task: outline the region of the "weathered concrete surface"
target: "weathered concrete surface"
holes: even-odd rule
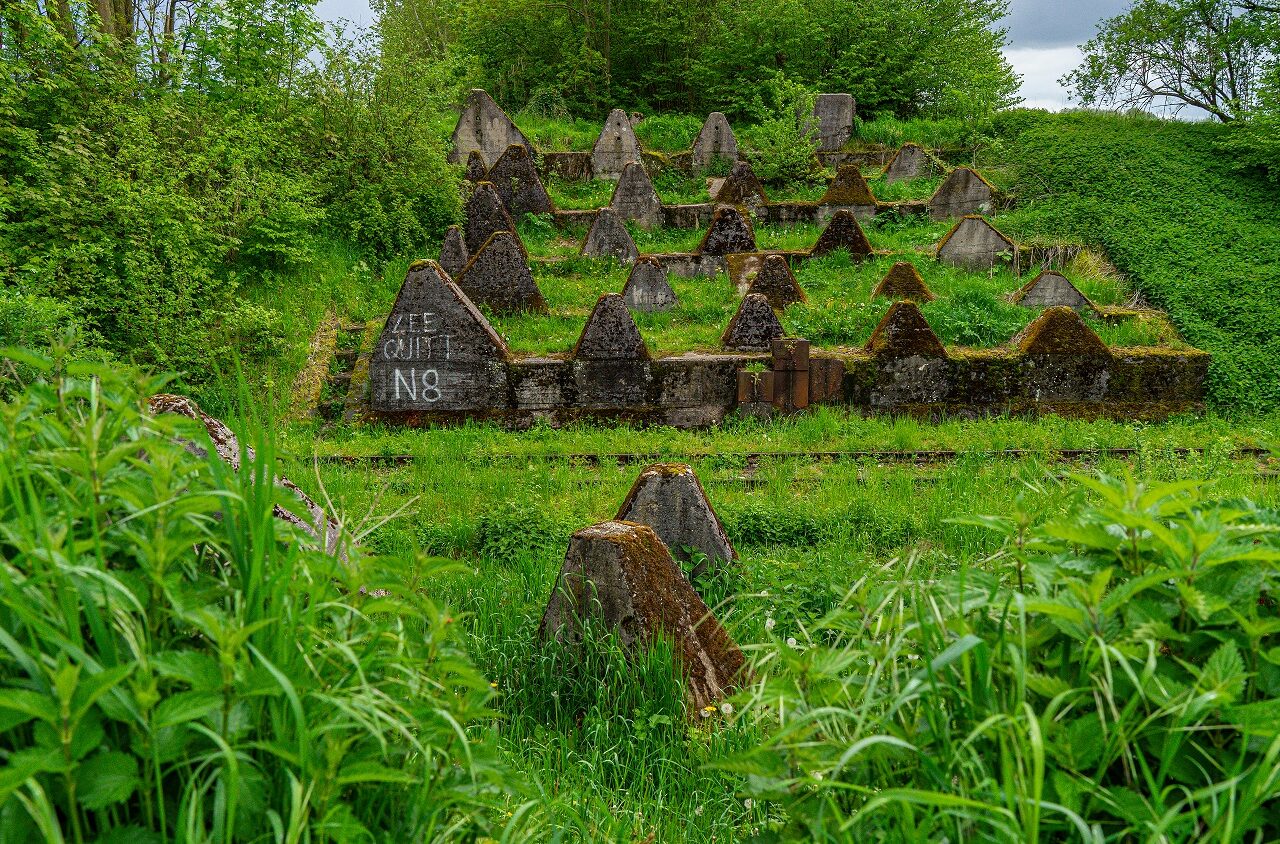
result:
[[[943,182],[928,202],[929,213],[931,220],[938,221],[969,215],[990,213],[994,210],[996,193],[994,188],[982,177],[971,169],[962,167],[952,171]]]
[[[489,168],[482,153],[478,150],[473,149],[468,153],[465,171],[465,179],[473,183],[477,183],[486,180]]]
[[[647,229],[663,226],[665,220],[662,203],[647,172],[641,163],[634,161],[626,165],[614,189],[609,206],[618,216],[625,220],[630,220]]]
[[[826,228],[820,235],[810,253],[811,257],[825,256],[838,249],[845,249],[855,261],[874,253],[870,243],[853,213],[845,209],[834,214]]]
[[[443,240],[438,264],[451,278],[456,276],[464,269],[470,258],[461,229],[455,225],[449,227]]]
[[[630,234],[617,214],[610,208],[599,209],[586,237],[580,254],[585,257],[614,258],[625,264],[633,263],[640,255]]]
[[[541,156],[541,172],[543,176],[554,175],[567,181],[584,181],[592,179],[592,157],[590,152],[544,152]]]
[[[815,131],[820,151],[837,151],[852,139],[856,105],[853,96],[849,94],[818,94],[814,106],[814,115],[818,124]]]
[[[499,336],[457,285],[432,260],[412,264],[383,330],[373,350],[369,373],[371,406],[374,411],[485,411],[506,404],[508,350]]]
[[[692,467],[681,463],[653,464],[642,471],[615,516],[616,520],[642,524],[653,529],[675,559],[688,563],[693,558],[688,549],[705,557],[690,573],[692,579],[737,561],[738,556]]]
[[[523,246],[514,232],[501,231],[494,233],[471,259],[456,279],[458,286],[474,304],[486,306],[496,313],[512,313],[526,311],[547,313],[547,305],[531,273],[528,256]]]
[[[894,303],[874,331],[866,346],[868,352],[879,357],[902,357],[943,358],[947,356],[944,346],[930,327],[916,304],[908,301]]]
[[[712,197],[715,202],[750,208],[755,208],[769,202],[764,188],[747,161],[739,160],[734,164],[728,177],[721,182]]]
[[[704,277],[710,277],[726,270],[726,256],[692,253],[666,253],[651,256],[660,262],[666,272],[683,278]]]
[[[1093,303],[1068,279],[1057,271],[1045,270],[1014,294],[1011,301],[1023,307],[1042,310],[1050,307],[1064,306],[1079,311],[1096,311]]]
[[[566,557],[540,624],[539,636],[570,644],[581,641],[584,620],[589,619],[614,632],[623,648],[634,654],[661,637],[673,644],[679,669],[684,679],[693,712],[715,704],[744,680],[744,656],[693,589],[657,534],[648,526],[612,520],[576,532],[571,539]]]
[[[532,153],[532,147],[529,141],[491,97],[483,89],[471,89],[452,136],[452,148],[448,160],[452,163],[464,162],[473,150],[479,152],[484,158],[486,166],[492,166],[511,144],[523,145]]]
[[[691,166],[696,169],[704,169],[710,167],[718,161],[737,162],[739,154],[736,138],[725,115],[719,112],[713,112],[708,116],[693,145],[690,161]]]
[[[753,230],[749,221],[738,209],[730,205],[717,205],[708,228],[696,252],[701,255],[720,256],[741,252],[754,252],[757,248]]]
[[[663,205],[664,226],[668,228],[691,229],[705,228],[709,225],[714,212],[714,204],[707,203],[703,204]]]
[[[591,157],[593,177],[597,179],[615,180],[620,178],[626,165],[631,162],[641,162],[642,158],[640,146],[626,113],[620,109],[614,109],[609,115],[593,148]]]
[[[936,257],[940,262],[972,270],[989,270],[1002,263],[1009,263],[1017,274],[1019,270],[1017,245],[1001,233],[984,218],[975,215],[964,217],[936,247]]]
[[[474,255],[494,233],[501,231],[515,231],[515,224],[495,186],[491,182],[483,181],[478,183],[465,203],[464,212],[465,245],[469,255]]]
[[[623,300],[631,310],[643,312],[657,312],[671,310],[678,302],[677,296],[667,280],[667,274],[660,261],[651,256],[643,256],[638,259],[631,269],[622,293]]]
[[[827,190],[819,201],[819,205],[829,205],[845,207],[871,208],[870,216],[874,216],[878,202],[861,172],[860,168],[854,165],[841,165]]]
[[[299,529],[313,540],[315,548],[346,561],[349,544],[344,540],[342,525],[284,475],[274,475],[274,483],[287,490],[297,498],[306,514],[306,518],[279,504],[273,507],[274,517]],[[208,434],[217,456],[237,473],[240,469],[242,448],[234,432],[221,421],[203,412],[195,402],[184,396],[169,394],[158,394],[148,398],[148,409],[152,415],[171,414],[183,416],[200,422]],[[198,442],[184,440],[184,446],[189,452],[204,458],[208,453]],[[253,447],[243,446],[245,460],[253,462],[257,459]]]
[[[761,263],[761,268],[751,282],[747,292],[764,295],[773,309],[782,310],[794,303],[807,301],[807,297],[799,285],[785,257],[776,253],[765,257]]]
[[[936,298],[928,288],[916,267],[910,261],[896,262],[889,272],[876,287],[871,296],[873,300],[881,297],[899,301],[903,300],[924,303],[932,301]]]
[[[906,143],[899,149],[885,167],[883,177],[887,184],[919,178],[932,177],[942,172],[941,164],[925,148],[913,143]]]
[[[572,356],[576,360],[649,360],[649,353],[622,296],[615,293],[607,293],[600,296],[582,331]]]
[[[769,351],[773,340],[783,337],[785,333],[774,311],[766,297],[758,293],[752,293],[745,296],[737,311],[729,323],[721,338],[721,345],[726,348],[741,351]]]
[[[511,145],[488,172],[487,180],[493,183],[509,214],[517,222],[526,214],[554,213],[556,209],[538,174],[527,147],[520,145]]]

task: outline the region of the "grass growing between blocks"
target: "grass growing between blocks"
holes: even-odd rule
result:
[[[325,465],[315,482],[353,510],[405,508],[405,515],[370,536],[375,550],[401,556],[416,550],[457,560],[456,574],[433,582],[432,594],[456,613],[478,669],[496,683],[494,741],[501,758],[530,778],[556,785],[598,840],[638,837],[748,840],[764,829],[781,833],[796,823],[817,825],[808,796],[851,774],[821,748],[848,748],[834,736],[885,735],[881,742],[931,747],[932,758],[950,758],[933,741],[985,741],[978,723],[1010,709],[1004,681],[958,708],[937,697],[957,685],[949,681],[901,701],[924,718],[948,710],[953,738],[909,731],[892,713],[906,681],[920,669],[906,653],[933,663],[943,676],[962,666],[949,656],[955,637],[930,638],[941,619],[926,617],[920,640],[906,635],[902,613],[923,599],[950,608],[958,581],[973,591],[943,627],[979,623],[982,607],[994,608],[995,578],[1017,579],[999,533],[985,528],[978,517],[1031,510],[1033,520],[1052,521],[1101,497],[1067,478],[1064,469],[1035,460],[995,460],[978,456],[928,468],[882,465],[873,460],[827,463],[793,457],[766,461],[751,469],[727,450],[735,435],[772,448],[779,426],[742,425],[744,430],[690,435],[654,431],[640,437],[666,437],[667,447],[687,447],[689,436],[706,438],[709,453],[691,460],[742,559],[726,579],[699,583],[718,617],[755,660],[758,684],[707,719],[685,720],[661,648],[627,667],[617,651],[598,644],[579,663],[538,642],[534,631],[573,530],[614,516],[640,466],[586,465],[556,459],[498,460],[484,456],[486,439],[507,438],[512,446],[587,436],[580,448],[590,449],[591,425],[564,432],[534,431],[518,438],[480,426],[436,433],[422,458],[398,469]],[[1131,465],[1142,484],[1205,480],[1214,497],[1280,506],[1280,486],[1220,441],[1203,456],[1185,459],[1167,456],[1155,442],[1213,439],[1211,422],[1190,422],[1170,429],[1099,425],[1150,443],[1133,463],[1105,459],[1090,468],[1119,476]],[[857,760],[863,784],[917,782],[946,808],[957,797],[974,802],[960,818],[945,810],[918,816],[916,823],[968,831],[1009,822],[991,785],[999,771],[980,758],[965,759],[966,775],[935,780],[927,767],[872,755]],[[962,435],[971,448],[997,442],[1004,423],[971,423]],[[879,664],[894,666],[882,691],[847,683]],[[875,829],[901,815],[884,806],[865,810],[861,822]],[[867,802],[852,795],[835,803],[847,812]],[[875,442],[891,442],[881,422],[873,422]],[[819,730],[832,731],[814,745],[799,738]],[[1039,712],[1050,699],[1023,691]],[[1038,664],[1057,658],[1056,652],[1026,656]],[[775,706],[787,700],[786,729]],[[854,657],[864,669],[840,662]]]

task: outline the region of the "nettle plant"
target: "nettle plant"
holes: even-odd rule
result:
[[[362,556],[356,548],[343,560],[314,549],[309,537],[273,516],[273,507],[301,508],[270,479],[274,451],[266,434],[249,435],[258,454],[237,474],[216,455],[201,424],[179,417],[149,417],[134,382],[106,367],[72,364],[9,350],[27,369],[45,373],[0,407],[0,760],[0,841],[151,842],[446,840],[489,832],[488,808],[509,798],[490,754],[472,731],[491,716],[489,684],[470,665],[451,619],[421,585],[440,572],[416,561]],[[141,396],[161,388],[162,381],[147,380]]]
[[[1280,837],[1280,616],[1277,611],[1280,517],[1244,501],[1215,501],[1204,485],[1193,482],[1153,485],[1101,475],[1074,479],[1081,489],[1068,513],[1048,520],[1038,513],[1034,488],[1006,515],[978,520],[1006,537],[1002,550],[978,570],[964,565],[940,582],[917,579],[915,558],[893,562],[857,583],[841,607],[816,623],[799,642],[766,645],[755,662],[759,680],[743,703],[773,728],[768,743],[725,764],[750,775],[754,796],[785,808],[775,828],[819,840],[1144,840],[1265,841]]]

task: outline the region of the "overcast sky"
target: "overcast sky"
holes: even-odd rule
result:
[[[1023,80],[1022,95],[1027,106],[1057,109],[1068,104],[1066,92],[1059,86],[1057,80],[1080,63],[1079,46],[1094,36],[1098,21],[1118,14],[1128,7],[1130,0],[1011,0],[1011,12],[1006,22],[1010,32],[1010,45],[1006,55]],[[346,19],[367,27],[372,21],[367,0],[320,0],[318,9],[321,16],[330,21]]]

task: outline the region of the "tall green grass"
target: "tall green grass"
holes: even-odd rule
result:
[[[455,840],[462,835],[514,833],[524,821],[501,822],[490,809],[513,798],[474,725],[490,717],[491,688],[465,657],[453,618],[423,586],[444,573],[438,562],[361,555],[339,559],[312,548],[309,537],[273,516],[273,507],[299,508],[270,478],[275,454],[263,420],[249,420],[240,432],[258,453],[237,473],[217,457],[202,426],[184,418],[148,417],[139,398],[162,387],[154,378],[137,383],[111,369],[16,353],[25,364],[45,373],[0,409],[0,757],[0,841],[353,841],[386,836],[396,840]],[[355,521],[346,526],[354,537],[369,526]]]

